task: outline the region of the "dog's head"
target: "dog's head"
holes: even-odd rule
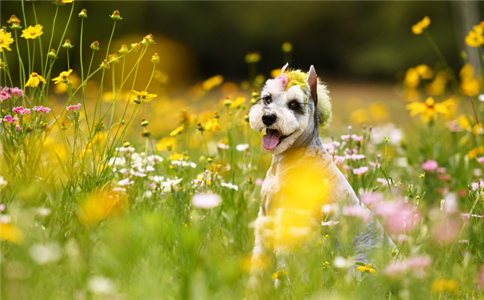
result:
[[[262,143],[263,148],[273,154],[278,154],[283,152],[289,148],[299,140],[305,140],[311,137],[319,125],[328,126],[331,120],[331,103],[326,86],[319,81],[312,65],[308,73],[301,72],[300,70],[295,70],[284,72],[287,64],[283,68],[280,75],[273,79],[267,80],[261,92],[261,98],[259,102],[252,107],[249,115],[251,127],[255,130],[261,131],[265,129],[267,133],[263,136]]]

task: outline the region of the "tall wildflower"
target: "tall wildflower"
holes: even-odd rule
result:
[[[484,43],[484,21],[481,21],[480,24],[473,26],[473,28],[468,34],[465,38],[465,42],[468,46],[473,47],[479,47],[483,45]]]
[[[2,53],[4,48],[8,50],[8,51],[12,51],[10,47],[10,43],[11,45],[14,41],[14,39],[12,37],[10,32],[7,32],[3,29],[1,29],[0,32],[0,53],[1,51]]]
[[[23,37],[26,39],[34,39],[42,35],[43,33],[42,28],[43,30],[43,26],[39,24],[38,24],[34,26],[30,26],[26,29],[22,31],[22,33],[21,37]]]
[[[416,24],[411,27],[412,31],[415,35],[419,35],[423,33],[423,30],[429,26],[431,22],[430,18],[427,16],[426,15],[423,19]]]
[[[30,86],[35,88],[36,87],[42,82],[45,84],[46,84],[46,80],[40,75],[35,72],[34,71],[31,75],[30,73],[29,79],[27,82],[25,86],[27,87]]]

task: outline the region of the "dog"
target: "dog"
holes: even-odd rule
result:
[[[272,163],[261,188],[261,205],[255,225],[255,242],[252,254],[253,263],[259,260],[267,249],[272,249],[277,257],[289,252],[303,242],[317,224],[321,225],[322,210],[325,205],[344,201],[346,205],[362,205],[348,181],[333,161],[331,156],[324,148],[319,133],[319,126],[327,127],[331,121],[331,103],[327,87],[318,79],[315,69],[311,66],[308,73],[297,70],[286,71],[287,63],[276,78],[267,80],[261,92],[259,101],[250,109],[249,118],[251,127],[259,132],[266,131],[262,139],[263,150],[272,154]],[[384,240],[392,247],[393,243],[376,221],[359,231],[353,240],[354,248],[358,252],[353,259],[360,262],[367,261],[366,251],[381,246]]]

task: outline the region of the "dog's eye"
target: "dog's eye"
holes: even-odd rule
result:
[[[300,108],[300,104],[295,100],[291,101],[289,104],[289,108],[293,109],[297,109]]]
[[[266,96],[268,97],[264,97],[263,100],[264,104],[267,105],[271,104],[272,102],[272,100],[270,96]]]

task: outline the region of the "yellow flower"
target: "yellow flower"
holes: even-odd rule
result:
[[[484,21],[480,21],[482,22],[478,25],[473,26],[473,28],[465,38],[465,42],[468,46],[473,47],[479,47],[484,44]]]
[[[42,28],[44,27],[38,24],[34,26],[30,26],[26,29],[22,31],[22,33],[21,37],[23,37],[26,39],[34,39],[37,37],[41,36],[43,33]]]
[[[471,127],[471,125],[468,119],[465,115],[460,115],[459,117],[458,115],[457,121],[458,125],[464,130],[469,131]]]
[[[412,31],[415,35],[419,35],[422,34],[424,28],[427,28],[430,24],[431,22],[429,17],[427,16],[426,15],[423,19],[416,24],[411,27]]]
[[[410,115],[412,117],[420,113],[422,118],[424,122],[428,123],[432,120],[436,120],[438,113],[445,114],[450,114],[449,106],[454,104],[454,100],[449,99],[441,103],[435,103],[433,97],[429,97],[424,103],[418,102],[413,102],[405,106],[407,110],[411,110]]]
[[[121,212],[125,206],[125,200],[118,195],[110,195],[98,193],[94,193],[81,203],[79,209],[78,214],[80,222],[84,225],[89,227],[97,224],[108,216]]]
[[[183,124],[177,128],[170,133],[170,136],[174,136],[182,133],[184,129],[184,124]]]
[[[34,87],[34,88],[38,86],[41,80],[45,85],[46,83],[46,82],[44,78],[40,75],[39,76],[36,72],[32,72],[34,73],[30,74],[29,79],[26,84],[25,86],[27,87],[29,86]]]
[[[223,82],[224,78],[222,75],[217,75],[205,80],[202,84],[202,88],[206,91],[208,91],[219,85]]]
[[[444,93],[445,91],[445,86],[448,80],[448,79],[446,71],[442,71],[438,72],[434,80],[428,85],[426,90],[428,94],[433,95],[440,95]]]
[[[132,92],[136,95],[142,100],[149,100],[156,97],[158,96],[154,94],[148,94],[148,92],[144,91],[139,92],[134,90]]]
[[[11,223],[6,223],[0,222],[0,240],[9,241],[15,244],[22,244],[24,240],[24,236],[22,231]]]
[[[419,76],[423,79],[430,79],[433,77],[433,73],[431,68],[424,64],[420,65],[419,64],[416,68],[416,70]]]
[[[467,154],[470,160],[471,160],[478,156],[476,155],[484,154],[484,146],[481,146],[477,147],[468,152],[468,154]]]
[[[171,151],[172,149],[176,148],[177,143],[177,139],[172,137],[163,137],[156,145],[156,149],[160,151],[165,150]]]
[[[279,271],[275,273],[273,273],[271,278],[274,280],[275,279],[279,278],[281,276],[290,274],[286,271],[284,270],[280,270],[282,271]]]
[[[205,126],[205,130],[207,131],[214,132],[218,130],[220,130],[220,125],[217,118],[213,118],[208,120]]]
[[[183,155],[185,154],[180,154],[175,152],[175,153],[170,156],[169,158],[171,161],[184,160],[189,160],[189,156]]]
[[[246,98],[244,97],[237,97],[235,101],[231,103],[230,107],[233,108],[237,108],[239,107],[246,102]]]
[[[71,68],[69,71],[65,71],[61,72],[59,76],[51,80],[56,82],[53,83],[57,84],[61,82],[66,83],[68,83],[70,74],[71,74],[73,70]]]
[[[378,275],[375,269],[368,265],[364,265],[366,266],[360,266],[356,268],[359,271],[363,273],[370,273],[374,275]]]
[[[408,88],[415,88],[419,86],[420,82],[419,74],[416,68],[409,68],[406,73],[404,81],[404,85]]]
[[[446,292],[457,293],[459,288],[457,281],[453,280],[448,280],[440,278],[441,279],[437,279],[432,283],[431,288],[431,292],[437,293]]]
[[[480,91],[480,84],[478,80],[474,77],[474,70],[473,66],[469,63],[467,63],[461,70],[459,74],[461,78],[461,84],[460,86],[462,91],[465,95],[472,96],[478,95]]]
[[[7,49],[8,51],[12,51],[10,47],[9,47],[14,41],[14,39],[12,37],[10,32],[6,32],[3,28],[1,31],[0,29],[0,52],[3,52],[3,48]]]

